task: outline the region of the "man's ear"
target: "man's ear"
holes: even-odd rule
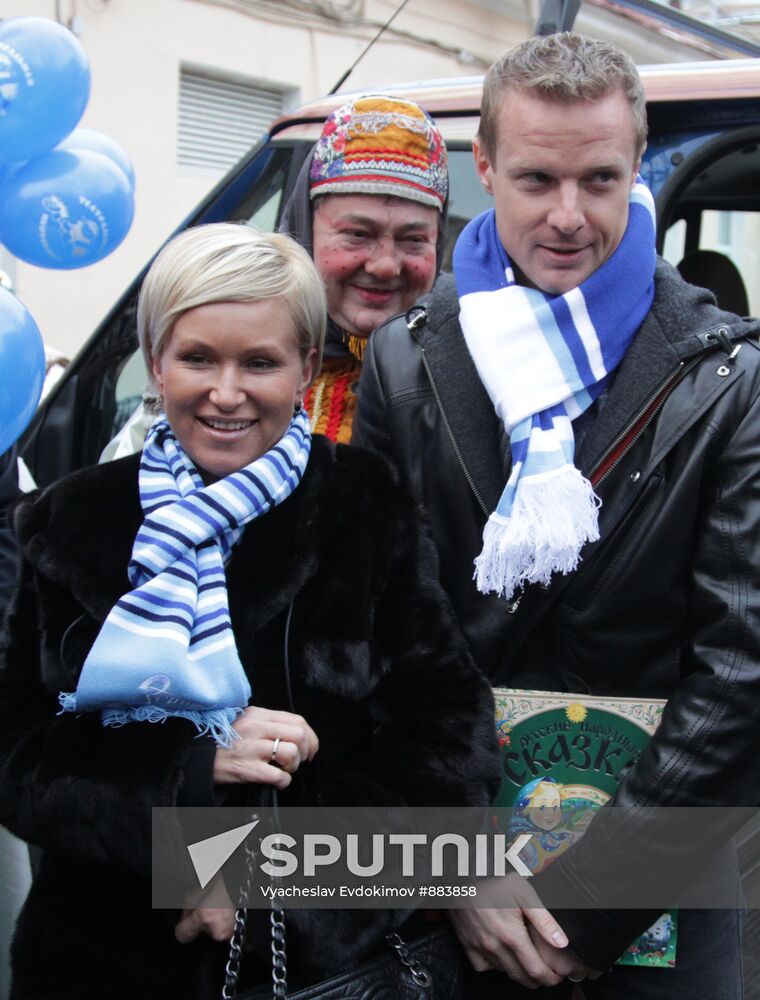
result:
[[[484,188],[489,195],[493,195],[492,182],[492,175],[493,173],[490,161],[480,141],[477,137],[473,142],[473,155],[476,171],[479,179]]]
[[[637,160],[634,165],[633,169],[631,185],[631,189],[633,188],[636,182],[637,177],[640,171],[642,160],[642,156],[639,156]]]

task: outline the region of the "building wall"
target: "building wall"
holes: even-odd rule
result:
[[[330,89],[393,9],[385,0],[344,6],[360,8],[361,18],[347,16],[343,23],[297,10],[276,14],[288,4],[234,3],[199,0],[57,0],[5,0],[2,14],[55,17],[57,8],[65,22],[74,13],[74,25],[90,61],[93,91],[81,125],[110,134],[132,157],[137,179],[135,219],[126,240],[109,257],[80,271],[55,271],[28,266],[3,252],[0,264],[13,278],[16,292],[33,314],[47,342],[70,355],[76,351],[153,252],[220,177],[220,173],[180,170],[175,163],[180,63],[282,88],[287,92],[286,106],[293,107]],[[379,82],[479,73],[494,54],[523,37],[516,24],[487,10],[475,8],[463,15],[464,5],[450,0],[435,0],[435,16],[413,15],[402,23],[411,37],[395,34],[379,44],[346,85],[346,89],[373,87]],[[471,46],[482,57],[477,63],[465,62],[458,57],[459,46]],[[448,46],[425,44],[423,40],[448,35]]]
[[[246,81],[271,84],[286,91],[286,109],[328,92],[398,6],[398,0],[279,0],[276,5],[267,0],[4,0],[1,14],[57,17],[75,29],[89,57],[92,73],[92,96],[80,125],[107,133],[117,140],[132,158],[137,176],[136,213],[132,229],[121,246],[103,261],[78,271],[61,272],[28,266],[0,250],[0,266],[10,273],[17,293],[32,312],[47,343],[72,356],[153,253],[220,177],[220,173],[177,168],[176,150],[179,71],[182,64]],[[503,51],[530,34],[535,17],[535,0],[413,0],[357,67],[340,91],[372,89],[385,83],[479,74]],[[604,37],[615,31],[637,60],[698,58],[699,54],[675,43],[645,36],[629,25],[622,31],[611,23],[609,13],[583,10],[581,29]]]

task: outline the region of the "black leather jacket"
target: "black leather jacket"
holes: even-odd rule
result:
[[[668,264],[658,262],[654,304],[622,362],[603,404],[585,423],[575,458],[602,500],[599,543],[585,546],[581,567],[572,575],[555,578],[549,588],[528,587],[516,604],[478,594],[472,581],[473,559],[480,552],[482,528],[506,481],[508,447],[461,336],[454,283],[442,279],[427,302],[427,312],[394,319],[374,334],[365,357],[353,440],[392,454],[408,487],[428,507],[442,563],[442,576],[480,665],[495,683],[524,688],[669,699],[663,720],[651,744],[621,783],[615,803],[626,805],[757,805],[760,801],[760,355],[757,341],[760,324],[719,311],[710,294],[686,284]],[[605,968],[647,924],[647,914],[584,911],[560,916],[574,949],[592,966]],[[545,875],[592,887],[601,869],[598,853],[589,835],[534,881],[536,888]],[[605,855],[609,873],[624,871],[630,846],[619,844]]]

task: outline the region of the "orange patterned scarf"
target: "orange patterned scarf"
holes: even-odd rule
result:
[[[304,404],[311,420],[312,432],[321,434],[338,443],[350,443],[351,433],[357,398],[357,387],[361,369],[361,361],[354,357],[325,359],[321,372],[305,396]]]

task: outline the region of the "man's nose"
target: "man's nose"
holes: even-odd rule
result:
[[[377,238],[371,252],[364,263],[364,267],[367,272],[377,278],[388,279],[398,276],[401,270],[401,251],[392,237]]]
[[[235,409],[246,397],[241,387],[237,371],[231,368],[224,367],[219,369],[215,372],[212,386],[209,395],[210,401],[221,409],[230,410]]]
[[[564,234],[570,235],[578,231],[585,223],[585,217],[580,197],[580,193],[577,185],[572,183],[559,186],[556,192],[556,198],[548,216],[549,224]]]

